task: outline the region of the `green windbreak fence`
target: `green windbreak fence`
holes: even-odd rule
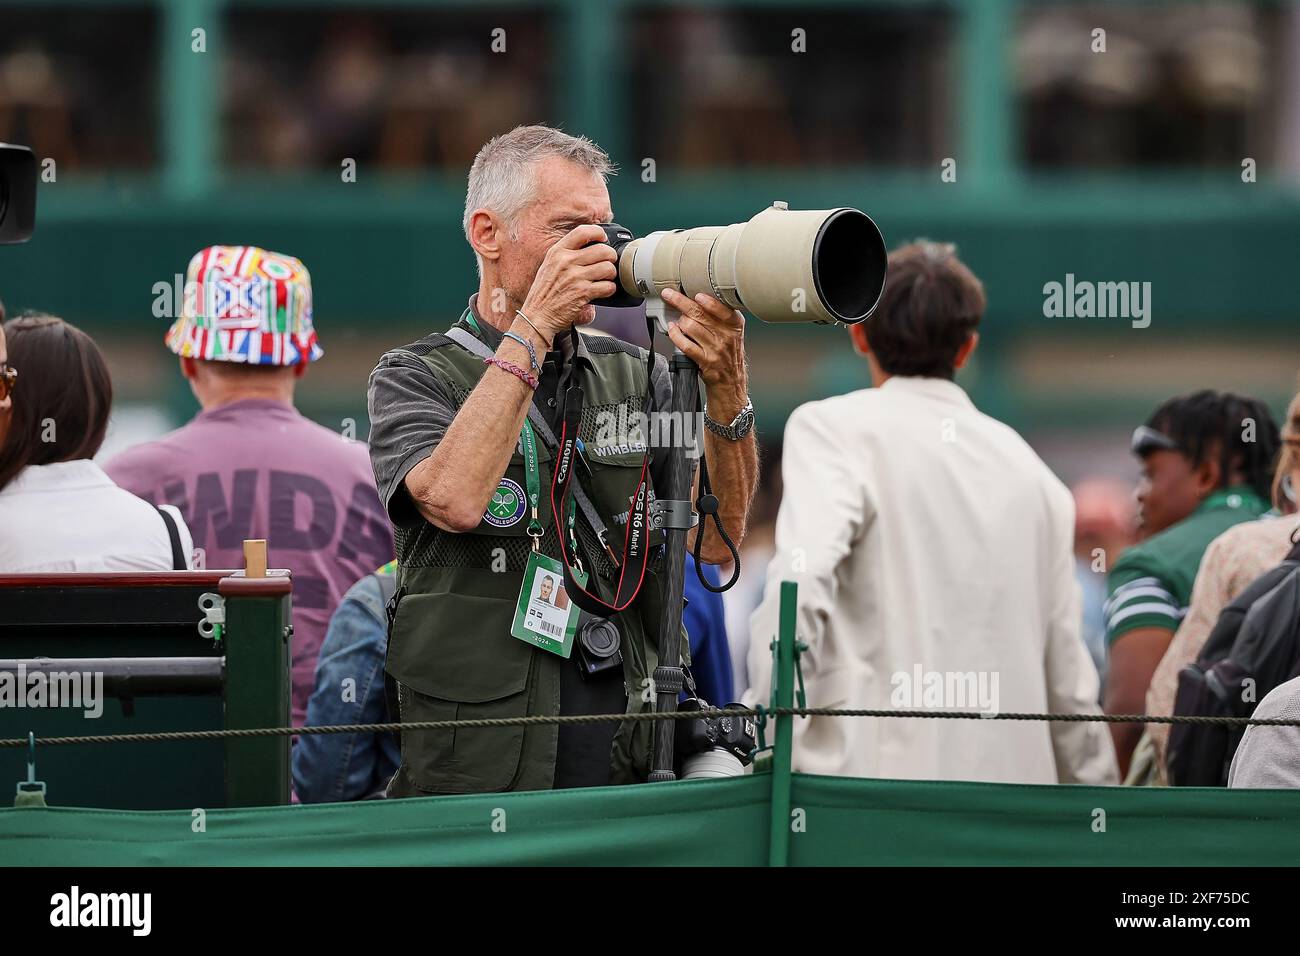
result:
[[[207,808],[155,811],[33,807],[0,809],[0,866],[206,865],[736,865],[1292,865],[1300,860],[1300,791],[1020,785],[822,777],[791,773],[793,707],[799,644],[795,637],[796,584],[782,582],[780,634],[774,649],[775,745],[754,774],[726,779],[573,790],[434,797],[310,806]],[[236,764],[255,777],[257,764]]]
[[[773,775],[762,773],[741,778],[587,790],[430,798],[312,806],[210,810],[199,833],[190,811],[135,812],[54,808],[0,810],[0,863],[19,866],[204,865],[762,865],[767,863]],[[792,779],[789,862],[794,865],[1293,865],[1300,860],[1300,793],[1289,791],[1032,786],[830,778],[795,774]]]

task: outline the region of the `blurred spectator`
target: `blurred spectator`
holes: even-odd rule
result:
[[[0,326],[0,573],[173,570],[189,568],[192,545],[189,532],[178,511],[167,505],[158,510],[118,486],[92,460],[106,433],[112,399],[112,383],[99,349],[88,335],[57,317],[29,313]]]
[[[945,91],[951,60],[950,12],[938,9],[799,9],[795,19],[789,9],[740,7],[656,9],[648,7],[630,12],[628,29],[633,155],[657,158],[662,168],[834,167],[865,164],[915,167],[944,154],[950,123]],[[909,90],[906,97],[881,91]]]
[[[43,155],[55,156],[69,168],[75,168],[79,160],[79,150],[73,131],[70,104],[64,82],[56,74],[52,60],[46,52],[34,44],[0,59],[0,141],[35,144]]]
[[[750,515],[745,539],[740,547],[741,575],[735,585],[722,595],[726,610],[726,626],[732,661],[734,686],[742,691],[750,686],[747,665],[750,637],[750,618],[763,599],[768,567],[775,553],[776,518],[781,504],[782,488],[781,476],[782,456],[780,443],[761,442],[759,454],[760,471],[758,486]],[[729,563],[720,569],[720,575],[725,581],[733,572]]]
[[[1172,714],[1181,670],[1196,660],[1224,608],[1256,579],[1285,558],[1300,527],[1300,515],[1296,514],[1295,489],[1300,483],[1300,395],[1294,397],[1288,409],[1273,487],[1274,507],[1285,516],[1244,523],[1230,528],[1214,540],[1206,550],[1193,586],[1189,609],[1153,676],[1146,698],[1146,713],[1166,716]],[[1168,767],[1164,756],[1171,726],[1163,724],[1147,724],[1146,731],[1156,757],[1157,783],[1168,784]]]
[[[1180,672],[1173,711],[1175,716],[1251,717],[1259,698],[1300,672],[1296,641],[1300,612],[1300,546],[1295,547],[1279,562],[1249,584],[1223,608],[1195,663]],[[1180,724],[1171,726],[1164,752],[1164,784],[1180,786],[1227,786],[1231,760],[1246,728]]]
[[[683,623],[687,631],[691,660],[691,670],[699,695],[715,707],[735,702],[736,695],[733,680],[726,619],[722,595],[705,588],[700,582],[694,557],[688,552],[686,556],[684,594],[687,604],[683,613]],[[716,566],[702,564],[705,577],[715,588],[721,584]]]
[[[159,58],[158,26],[163,16],[159,5],[114,5],[112,10],[83,7],[52,14],[46,4],[0,4],[0,141],[29,144],[39,158],[55,160],[58,171],[145,168],[156,162],[159,120],[165,110],[157,107]]]
[[[777,632],[781,579],[798,582],[797,636],[809,646],[802,663],[809,707],[920,708],[1096,714],[1097,678],[1080,637],[1080,610],[1071,554],[1073,508],[1068,491],[1015,431],[978,411],[954,377],[976,348],[985,302],[983,286],[947,245],[918,241],[889,255],[889,282],[873,315],[848,329],[854,348],[868,360],[874,387],[803,405],[788,420],[783,448],[784,489],[765,598],[753,617],[746,705],[766,700],[772,671],[768,643]],[[804,772],[856,776],[1036,783],[1114,783],[1116,763],[1104,728],[1096,722],[1000,723],[970,720],[853,721],[815,716],[795,722],[795,768]],[[925,674],[940,675],[941,701],[921,692]],[[969,688],[968,673],[984,688]]]
[[[1256,399],[1205,390],[1164,402],[1134,434],[1131,449],[1143,464],[1137,491],[1140,528],[1147,538],[1124,554],[1112,567],[1108,578],[1107,635],[1110,651],[1105,709],[1110,714],[1141,714],[1153,675],[1187,609],[1202,556],[1213,540],[1231,527],[1266,513],[1279,441],[1277,427],[1266,405]],[[1122,773],[1126,775],[1142,732],[1142,724],[1110,724]],[[1134,762],[1133,782],[1146,782],[1154,777],[1154,754],[1148,745]]]
[[[1233,759],[1229,773],[1228,786],[1232,788],[1300,789],[1300,727],[1280,725],[1252,725],[1247,727]],[[1261,700],[1251,717],[1258,719],[1279,719],[1300,720],[1300,676],[1277,686]]]
[[[1270,112],[1269,77],[1273,61],[1286,55],[1277,42],[1280,12],[1248,4],[1173,6],[1132,10],[1075,5],[1030,10],[1025,16],[1017,44],[1018,80],[1024,157],[1033,166],[1112,167],[1191,165],[1238,165],[1243,155],[1260,156],[1260,143],[1275,139]],[[1103,27],[1104,39],[1093,32]]]
[[[318,653],[330,616],[346,590],[371,570],[393,558],[392,531],[378,499],[365,445],[303,418],[293,406],[295,383],[322,353],[313,327],[311,279],[300,260],[249,246],[213,246],[196,253],[188,267],[184,307],[165,339],[203,410],[189,424],[160,439],[123,452],[109,462],[106,471],[127,488],[149,500],[179,504],[210,567],[241,567],[243,539],[266,538],[272,566],[289,568],[293,575],[293,720],[302,723],[313,687]]]
[[[434,19],[423,13],[403,10],[333,13],[305,26],[296,12],[275,10],[233,11],[229,18],[224,100],[227,158],[235,165],[278,169],[337,168],[343,159],[391,170],[468,166],[481,144],[502,129],[531,120],[547,106],[550,81],[544,14],[528,10],[489,15],[475,10],[450,8]],[[498,26],[504,31],[505,56],[497,54],[489,45]]]
[[[1083,480],[1072,489],[1075,503],[1075,527],[1074,546],[1076,574],[1083,596],[1083,637],[1104,689],[1106,666],[1106,634],[1104,611],[1106,596],[1106,569],[1134,542],[1135,518],[1131,490],[1120,481],[1101,478]]]
[[[681,56],[675,70],[665,72],[664,80],[676,87],[681,106],[680,137],[673,137],[680,163],[693,168],[733,168],[763,163],[788,166],[800,164],[802,148],[791,124],[791,110],[786,91],[778,82],[773,63],[761,57],[741,54],[737,44],[749,31],[735,11],[717,10],[673,10],[671,27],[677,39],[669,46]],[[656,52],[662,55],[661,31],[654,31]]]
[[[330,620],[316,666],[314,690],[307,707],[305,727],[388,722],[384,667],[388,638],[387,606],[396,589],[396,561],[392,561],[358,581],[347,591]],[[303,803],[343,802],[381,796],[400,762],[400,742],[397,734],[302,734],[293,749],[292,766],[295,792]]]
[[[316,52],[305,89],[313,149],[322,157],[371,158],[377,138],[379,115],[388,91],[392,62],[378,23],[372,17],[351,15],[330,21]]]

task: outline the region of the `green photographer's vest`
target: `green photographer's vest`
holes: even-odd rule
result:
[[[424,521],[395,529],[399,587],[386,668],[396,682],[402,722],[559,714],[561,669],[578,665],[510,636],[511,623],[531,546],[526,515],[510,524],[484,519],[470,532],[453,534]],[[390,787],[390,796],[545,789],[554,783],[558,727],[551,725],[402,732],[402,766]],[[586,396],[580,432],[591,474],[579,477],[618,554],[628,507],[638,482],[643,455],[641,451],[597,446],[597,424],[625,409],[628,417],[641,412],[647,387],[646,352],[612,337],[582,336],[594,368],[575,370]],[[611,616],[621,635],[627,713],[654,709],[648,681],[657,665],[663,532],[649,531],[651,561],[640,595],[629,610]],[[427,365],[458,410],[486,370],[483,360],[440,333],[405,348]],[[646,779],[651,761],[652,724],[648,722],[620,723],[611,751],[611,783],[632,783]],[[592,575],[587,589],[610,601],[618,573],[580,509],[574,530],[584,567]],[[544,529],[540,550],[558,560],[560,555],[550,500],[554,450],[539,435],[537,444],[542,492],[539,517]],[[524,459],[516,447],[501,484],[525,488]],[[685,658],[688,646],[684,629],[680,643]]]

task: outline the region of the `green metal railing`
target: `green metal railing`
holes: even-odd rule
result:
[[[156,575],[157,584],[139,580],[141,575],[82,576],[53,575],[40,584],[33,578],[0,577],[0,660],[24,662],[29,675],[63,660],[73,672],[86,675],[111,663],[128,676],[112,688],[100,669],[99,713],[66,704],[33,707],[0,706],[0,738],[36,736],[36,778],[49,784],[50,805],[130,809],[267,806],[289,803],[290,736],[261,737],[233,736],[71,748],[43,746],[44,740],[94,731],[94,736],[242,730],[290,724],[290,588],[288,578],[249,579],[196,572]],[[197,627],[205,615],[200,602],[208,594],[218,594],[224,602],[224,624],[214,636],[204,636]],[[216,675],[208,685],[167,676],[176,662],[210,662]],[[0,783],[20,779],[26,752],[0,749]]]

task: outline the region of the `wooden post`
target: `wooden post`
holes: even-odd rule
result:
[[[267,574],[267,543],[265,539],[247,539],[243,543],[245,570],[245,578],[265,578]]]

